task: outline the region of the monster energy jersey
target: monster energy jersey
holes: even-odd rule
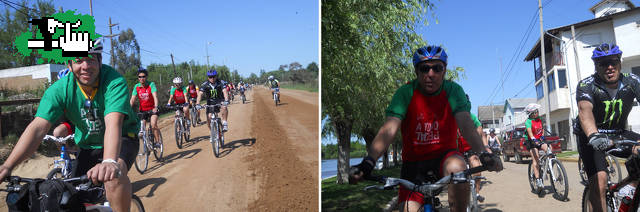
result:
[[[99,83],[98,89],[91,103],[91,108],[85,108],[84,103],[87,99],[76,81],[74,74],[70,74],[57,81],[46,90],[40,102],[36,115],[48,121],[53,124],[57,120],[63,115],[71,121],[75,126],[75,134],[74,138],[77,145],[82,148],[89,149],[98,149],[103,148],[105,125],[104,117],[108,114],[114,112],[118,112],[124,114],[125,116],[122,128],[122,136],[126,136],[133,137],[139,131],[138,120],[129,103],[129,94],[127,90],[127,84],[125,79],[111,67],[103,64],[101,67],[98,79]]]
[[[402,120],[401,129],[403,144],[403,148],[402,157],[403,161],[419,161],[437,158],[447,151],[456,149],[457,125],[454,115],[456,112],[470,111],[470,103],[466,97],[462,87],[455,83],[450,81],[444,81],[439,90],[435,93],[431,95],[424,95],[419,90],[419,83],[415,80],[398,89],[394,95],[389,106],[386,110],[386,116],[391,117],[396,117]]]
[[[269,81],[269,84],[272,89],[273,88],[278,88],[279,82],[277,79],[273,79],[275,80]]]
[[[618,130],[624,130],[629,113],[633,107],[634,99],[639,99],[640,95],[640,78],[634,74],[628,73],[620,73],[619,85],[616,94],[612,96],[606,89],[605,83],[595,74],[585,79],[580,81],[577,87],[576,98],[577,102],[584,101],[589,101],[594,105],[592,110],[596,126],[599,129]],[[577,126],[578,130],[582,130],[581,126]]]
[[[200,87],[200,89],[208,99],[224,99],[224,96],[223,91],[224,85],[222,81],[218,79],[213,83],[210,83],[208,80],[203,83]]]

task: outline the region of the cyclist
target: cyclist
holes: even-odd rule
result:
[[[473,152],[471,147],[461,134],[458,129],[458,142],[460,153],[461,153],[467,156],[469,162],[471,167],[478,167],[482,165],[478,156]],[[482,137],[483,143],[486,147],[486,141],[481,123],[478,119],[476,115],[472,113],[470,113],[471,118],[476,128],[476,132]],[[479,194],[481,187],[481,180],[477,179],[475,183],[475,188],[478,202],[484,202],[484,197]],[[476,173],[471,176],[481,176],[481,173]],[[484,149],[488,152],[492,151],[488,148]],[[468,100],[468,95],[467,98]]]
[[[132,106],[134,105],[136,98],[140,98],[139,112],[146,112],[150,111],[151,115],[150,120],[153,131],[155,138],[161,138],[161,133],[157,125],[158,115],[158,106],[159,102],[157,96],[157,90],[156,86],[154,82],[147,82],[148,72],[145,68],[139,68],[137,75],[139,81],[134,87],[131,95],[130,104]],[[159,139],[155,139],[155,145],[159,145],[161,141]],[[145,122],[146,127],[146,120],[142,120]]]
[[[240,93],[241,98],[243,96],[245,96],[246,87],[244,83],[242,82],[239,83],[237,88]]]
[[[544,134],[544,130],[543,126],[542,121],[539,116],[539,109],[541,106],[535,103],[530,103],[524,109],[529,118],[525,122],[526,131],[525,134],[525,139],[526,145],[532,157],[532,166],[534,167],[538,167],[539,161],[539,148],[546,152],[548,147],[549,146],[541,141]],[[543,187],[542,179],[540,177],[540,170],[536,168],[534,170],[534,175],[536,178],[536,192],[538,193],[542,191]]]
[[[495,132],[495,130],[496,129],[492,128],[489,130],[489,134],[486,139],[488,144],[488,148],[492,150],[492,152],[500,151],[501,145],[499,141],[498,137]]]
[[[199,88],[194,82],[193,80],[190,80],[187,89],[188,93],[188,97],[190,101],[190,107],[196,107],[194,106],[199,103],[196,102],[197,99]],[[198,110],[196,110],[196,117],[200,117],[200,111]],[[197,118],[196,120],[198,120]]]
[[[640,78],[632,73],[621,73],[621,58],[622,52],[617,45],[605,43],[595,48],[591,57],[595,66],[595,73],[579,82],[577,87],[576,98],[579,110],[575,131],[578,136],[578,152],[583,161],[584,167],[589,179],[589,187],[598,189],[590,189],[589,199],[595,211],[606,211],[605,195],[607,183],[607,164],[605,160],[605,150],[611,142],[606,135],[597,130],[619,130],[621,135],[627,139],[640,140],[640,135],[630,131],[626,131],[625,127],[629,113],[634,104],[634,98],[640,101]],[[637,145],[633,150],[626,152],[637,154]]]
[[[272,94],[271,95],[273,99],[274,93],[275,91],[279,91],[279,82],[278,80],[273,77],[275,76],[270,75],[268,78],[268,85],[271,90]]]
[[[197,100],[198,104],[201,100],[203,95],[206,95],[207,101],[207,105],[212,105],[222,103],[222,107],[207,108],[207,125],[210,129],[211,118],[212,117],[208,114],[220,112],[223,126],[223,131],[228,131],[227,117],[228,113],[228,108],[227,108],[229,97],[228,91],[224,87],[224,83],[218,78],[218,74],[216,70],[212,69],[207,72],[208,80],[203,83],[200,87]]]
[[[33,154],[54,122],[64,115],[76,126],[75,141],[80,150],[72,174],[76,176],[86,175],[95,182],[99,181],[104,182],[107,198],[114,211],[128,211],[131,201],[132,188],[127,173],[134,161],[138,150],[138,144],[137,133],[139,129],[137,117],[127,101],[128,93],[126,80],[110,66],[101,63],[102,44],[101,40],[97,40],[86,56],[67,61],[67,66],[73,73],[52,84],[45,92],[41,100],[34,120],[28,125],[6,161],[0,167],[0,181],[7,177],[15,166]]]
[[[481,152],[482,164],[494,164],[489,169],[496,172],[503,168],[499,158],[485,151],[482,144],[482,138],[476,133],[474,124],[469,115],[470,105],[462,88],[454,82],[443,79],[446,74],[447,55],[440,46],[426,46],[418,49],[414,54],[413,58],[414,70],[418,78],[397,89],[386,111],[386,120],[374,139],[368,151],[368,156],[359,164],[351,168],[350,175],[350,183],[356,183],[361,180],[369,178],[377,160],[392,142],[399,127],[402,133],[403,145],[401,178],[406,179],[418,184],[423,183],[429,171],[441,176],[466,170],[466,164],[457,148],[456,135],[458,126],[463,134],[470,142],[474,152]],[[449,185],[449,201],[452,211],[465,211],[469,199],[468,184]],[[400,187],[399,198],[400,211],[416,211],[424,204],[422,194]]]
[[[168,101],[167,106],[171,105],[172,100],[174,101],[176,105],[180,106],[181,105],[187,121],[187,125],[191,125],[190,119],[189,108],[189,104],[186,99],[186,97],[188,93],[187,88],[182,86],[182,78],[180,77],[175,77],[172,82],[175,84],[171,88],[169,97],[170,97]]]

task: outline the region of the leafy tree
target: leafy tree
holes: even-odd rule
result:
[[[27,1],[21,1],[18,6],[14,6],[15,10],[9,7],[5,7],[4,13],[0,17],[0,69],[12,68],[26,66],[37,65],[36,61],[42,57],[33,50],[32,56],[24,57],[19,55],[14,47],[15,38],[23,32],[30,32],[34,35],[38,27],[33,26],[27,22],[33,19],[38,19],[44,17],[51,16],[56,12],[53,1],[38,1],[30,6]]]
[[[135,71],[141,66],[140,55],[140,47],[138,43],[134,33],[132,29],[128,28],[127,30],[121,32],[118,37],[117,42],[114,43],[115,55],[111,55],[111,63],[118,72],[122,74],[126,73],[130,71]]]

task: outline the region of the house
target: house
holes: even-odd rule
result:
[[[66,68],[64,65],[52,64],[43,64],[41,65],[29,66],[16,68],[6,69],[0,70],[0,89],[7,90],[15,90],[19,91],[24,90],[30,90],[34,89],[43,88],[44,83],[51,83],[52,79],[56,79],[57,72]]]
[[[502,126],[503,113],[502,109],[503,105],[492,105],[490,106],[478,106],[478,112],[477,116],[482,125],[483,130],[484,129],[485,133],[489,133],[489,129],[492,128],[496,129],[496,133],[500,133],[500,126]]]
[[[568,140],[567,149],[576,150],[576,140],[571,128],[572,118],[576,117],[578,111],[575,100],[575,91],[578,81],[594,74],[594,65],[591,57],[593,49],[603,43],[614,43],[620,46],[622,52],[622,73],[640,73],[640,22],[640,9],[628,0],[602,0],[589,10],[595,15],[593,19],[546,30],[544,37],[545,53],[545,62],[547,77],[548,96],[544,91],[543,74],[541,66],[540,40],[536,43],[525,58],[525,61],[534,61],[535,88],[537,95],[537,103],[542,106],[541,115],[545,115],[547,106],[549,105],[551,127],[551,131]],[[640,109],[633,107],[628,123],[630,129],[640,130],[640,119],[631,117],[640,117]]]
[[[501,130],[505,131],[512,130],[518,127],[524,126],[527,116],[524,112],[524,108],[531,103],[536,103],[536,98],[510,98],[506,100],[504,105],[503,110],[504,115],[502,121],[503,125],[501,125]]]

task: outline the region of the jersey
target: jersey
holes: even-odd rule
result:
[[[176,104],[182,104],[186,103],[187,99],[186,101],[187,88],[185,87],[181,88],[183,89],[179,89],[177,88],[172,86],[172,87],[170,91],[170,96],[172,96],[175,103]]]
[[[210,83],[208,80],[203,83],[200,87],[200,89],[204,94],[207,99],[216,100],[220,100],[220,99],[224,100],[224,96],[223,91],[224,87],[225,87],[222,81],[218,79],[214,83]]]
[[[499,145],[498,137],[497,135],[493,137],[492,138],[489,134],[487,141],[488,139],[488,145],[492,148],[497,148]]]
[[[544,130],[542,126],[542,120],[538,117],[536,118],[528,118],[525,122],[525,128],[527,129],[531,129],[535,139],[539,139],[543,136]],[[528,133],[528,131],[525,131],[525,140],[529,140],[530,139]]]
[[[608,93],[604,82],[595,74],[580,81],[577,87],[576,96],[577,102],[584,101],[592,102],[593,107],[592,111],[597,129],[616,130],[624,130],[626,125],[628,116],[634,104],[634,98],[639,101],[640,93],[640,78],[632,73],[620,73],[619,86],[614,97]],[[582,132],[581,124],[577,121],[576,131]]]
[[[461,86],[454,82],[445,80],[437,92],[430,95],[424,95],[418,89],[419,83],[415,80],[408,84],[404,85],[397,90],[392,99],[390,104],[386,110],[386,117],[396,117],[402,120],[401,129],[403,144],[403,148],[402,157],[403,161],[420,161],[434,159],[439,157],[444,153],[450,150],[455,150],[457,147],[456,141],[457,125],[454,114],[458,112],[468,112],[471,106]]]
[[[37,111],[36,116],[44,119],[53,124],[62,116],[66,117],[69,121],[75,125],[75,134],[74,138],[76,143],[80,148],[89,149],[98,149],[103,148],[103,144],[105,129],[105,124],[104,117],[108,114],[114,112],[121,113],[125,115],[122,128],[122,136],[135,137],[139,130],[139,121],[128,101],[130,97],[127,88],[127,84],[125,79],[111,67],[103,64],[100,68],[98,89],[92,100],[91,108],[85,108],[83,103],[87,100],[76,80],[73,74],[68,75],[52,84],[45,92],[41,100]]]
[[[461,153],[463,153],[468,151],[472,149],[471,147],[461,134],[460,134],[458,130],[459,138],[458,136],[459,149]],[[481,126],[481,123],[475,114],[471,113],[470,114],[471,118],[474,123],[474,125],[476,128]]]
[[[188,94],[189,98],[197,98],[198,90],[199,92],[199,87],[196,85],[193,86],[193,88],[189,85],[188,87],[187,85]]]
[[[152,110],[155,106],[155,104],[154,99],[152,94],[153,92],[157,92],[157,89],[154,82],[150,82],[143,86],[139,83],[137,83],[134,87],[131,95],[134,96],[138,95],[136,96],[138,97],[140,102],[139,107],[139,111],[147,111]]]
[[[272,80],[274,81],[269,81],[269,87],[272,88],[278,88],[279,86],[279,81],[276,79]]]

